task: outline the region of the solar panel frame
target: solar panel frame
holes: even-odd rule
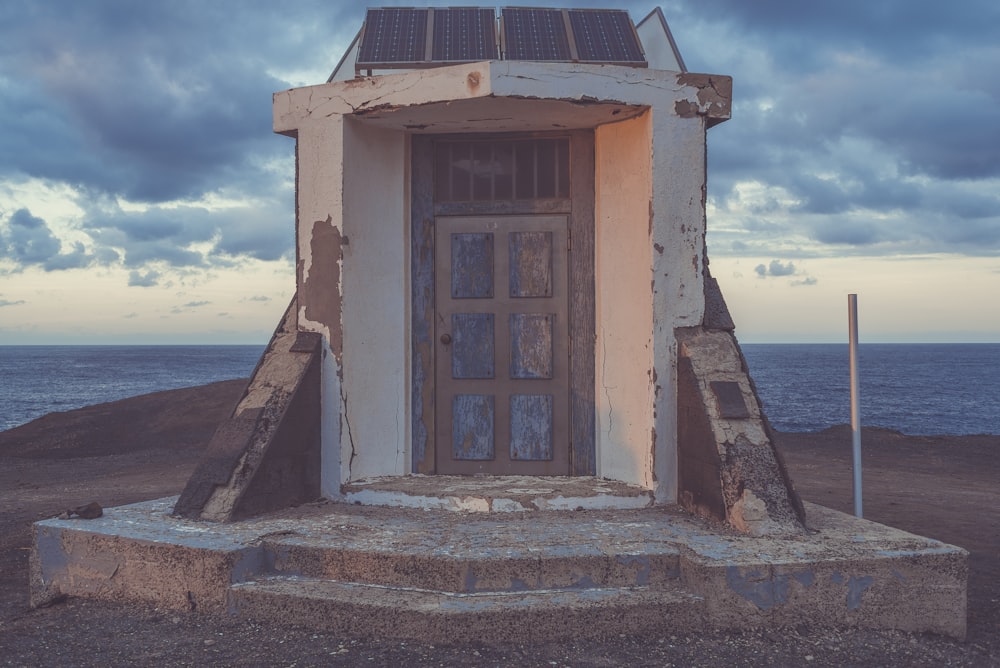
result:
[[[647,67],[640,38],[626,10],[540,8],[536,7],[503,7],[498,18],[493,8],[471,7],[425,8],[413,7],[368,8],[355,63],[355,72],[389,69],[413,69],[498,59],[545,62],[573,62]]]

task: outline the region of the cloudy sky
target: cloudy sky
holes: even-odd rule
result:
[[[168,2],[19,0],[0,5],[0,344],[67,343],[265,343],[293,291],[293,140],[271,133],[271,92],[325,81],[363,20],[363,6],[327,0]],[[1000,103],[1000,4],[993,0],[946,2],[923,0],[668,0],[661,4],[689,70],[734,76],[734,118],[709,132],[709,249],[712,265],[733,311],[740,339],[747,342],[844,341],[847,293],[858,292],[862,341],[1000,341]],[[655,5],[631,1],[623,3],[637,22]]]

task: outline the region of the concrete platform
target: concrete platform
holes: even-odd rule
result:
[[[421,509],[421,499],[449,498],[451,492],[423,497],[412,487],[414,509],[324,502],[253,520],[227,524],[209,524],[170,517],[174,498],[109,509],[97,520],[48,520],[35,524],[32,558],[32,603],[37,606],[64,594],[122,601],[140,600],[180,609],[194,609],[339,630],[347,634],[443,641],[468,636],[491,642],[736,628],[802,625],[890,628],[965,637],[967,553],[962,549],[808,504],[810,534],[779,538],[746,538],[672,508],[613,509],[471,513]],[[584,499],[536,479],[528,487],[511,478],[492,483],[543,506],[552,499]],[[484,507],[496,506],[497,496],[469,494],[453,498],[491,499]],[[386,494],[403,494],[383,480]]]

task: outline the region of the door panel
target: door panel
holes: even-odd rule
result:
[[[438,217],[435,222],[436,363],[436,468],[439,473],[569,475],[569,388],[567,215],[517,216]]]

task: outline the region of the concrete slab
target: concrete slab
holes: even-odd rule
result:
[[[371,505],[471,512],[523,512],[540,510],[637,509],[652,506],[654,502],[652,492],[645,488],[623,482],[592,477],[546,476],[474,476],[409,475],[378,477],[353,481],[341,487],[346,502]]]
[[[627,510],[538,511],[518,513],[462,513],[323,502],[239,523],[209,524],[169,516],[174,498],[109,509],[96,520],[47,520],[36,524],[32,560],[32,602],[37,605],[61,595],[149,601],[179,609],[210,610],[354,629],[359,622],[345,621],[368,610],[373,628],[382,628],[379,609],[394,605],[416,620],[428,604],[453,627],[466,609],[470,633],[478,628],[473,618],[492,619],[512,633],[550,606],[561,606],[575,621],[574,635],[601,635],[612,618],[634,620],[621,628],[678,628],[678,600],[693,605],[687,618],[697,627],[779,627],[806,623],[824,626],[890,628],[965,636],[967,557],[965,550],[813,505],[807,507],[811,533],[779,538],[754,538],[725,530],[669,506]],[[352,606],[335,605],[343,595],[352,599]],[[306,614],[309,608],[325,610],[319,617]],[[423,599],[406,592],[425,592]],[[381,632],[392,635],[392,623]]]

